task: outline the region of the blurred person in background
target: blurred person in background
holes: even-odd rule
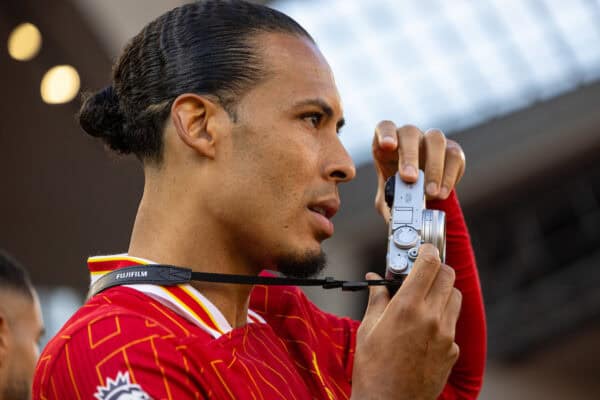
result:
[[[33,375],[39,352],[39,343],[44,331],[39,301],[36,293],[25,270],[10,256],[0,249],[0,400],[27,400],[31,398],[31,390]]]
[[[257,275],[266,268],[299,278],[315,276],[326,265],[321,243],[333,234],[331,219],[339,207],[338,185],[353,179],[356,170],[338,135],[343,122],[341,101],[328,64],[309,34],[292,19],[270,8],[241,1],[206,0],[176,8],[148,24],[126,47],[114,68],[112,85],[86,98],[79,115],[82,128],[120,154],[135,154],[144,166],[145,184],[127,254],[91,257],[88,261],[92,284],[123,267],[162,264],[182,266],[200,272]],[[171,399],[380,399],[474,399],[481,387],[485,354],[485,326],[480,286],[470,241],[454,189],[465,169],[463,149],[438,130],[423,132],[412,125],[399,128],[385,120],[376,126],[372,151],[379,176],[376,206],[386,221],[390,217],[382,196],[385,179],[400,170],[403,180],[415,182],[418,168],[425,169],[430,207],[445,210],[447,220],[447,265],[442,264],[436,248],[424,244],[412,272],[392,299],[385,287],[371,287],[368,307],[362,322],[334,316],[318,309],[297,287],[236,285],[201,282],[166,287],[148,282],[113,287],[92,296],[48,344],[36,368],[34,399],[115,399],[136,398]]]

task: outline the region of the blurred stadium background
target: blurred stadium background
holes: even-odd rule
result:
[[[278,0],[264,2],[293,16],[313,35],[332,65],[344,103],[347,122],[341,137],[358,165],[358,179],[342,188],[342,210],[336,218],[336,236],[326,244],[330,261],[328,274],[347,279],[360,279],[367,270],[383,271],[387,229],[372,207],[376,177],[370,159],[370,142],[374,125],[381,118],[441,129],[464,146],[469,166],[459,189],[478,259],[489,324],[489,357],[482,399],[600,399],[598,368],[600,361],[600,120],[600,2],[596,0],[401,0]],[[159,13],[183,3],[177,0],[5,0],[0,3],[0,75],[3,89],[0,104],[0,244],[29,268],[40,295],[50,336],[83,301],[88,280],[84,259],[90,254],[125,252],[143,181],[137,161],[107,155],[100,145],[80,132],[74,120],[80,91],[102,88],[109,82],[111,64],[128,39]],[[312,290],[307,293],[322,307],[334,313],[360,318],[365,307],[365,295]]]

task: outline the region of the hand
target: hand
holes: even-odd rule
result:
[[[394,297],[390,300],[387,288],[382,286],[370,286],[369,302],[365,315],[357,333],[357,340],[353,372],[352,399],[376,399],[380,400],[395,399],[415,399],[424,400],[435,399],[440,394],[459,355],[459,348],[455,341],[455,329],[460,311],[462,295],[453,287],[455,278],[453,269],[440,263],[439,252],[433,245],[425,244],[420,247],[420,252],[411,271]],[[368,273],[366,279],[382,279],[374,273]]]
[[[392,121],[382,121],[377,125],[372,146],[373,155],[378,175],[378,188],[375,201],[375,205],[380,214],[388,221],[390,216],[389,209],[385,202],[384,189],[386,179],[400,171],[400,176],[406,183],[414,183],[418,177],[418,169],[424,169],[427,199],[446,199],[450,193],[463,176],[465,169],[465,157],[462,149],[458,143],[446,138],[441,130],[431,129],[424,133],[414,126],[408,124],[398,129]]]

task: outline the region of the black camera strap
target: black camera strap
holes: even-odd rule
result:
[[[151,284],[163,286],[169,286],[188,283],[194,280],[207,282],[237,284],[254,285],[312,286],[320,286],[325,289],[340,288],[345,291],[352,291],[363,290],[370,286],[392,286],[397,287],[401,285],[401,281],[384,280],[350,281],[337,280],[331,277],[318,279],[258,276],[214,273],[195,272],[188,268],[159,264],[150,264],[125,267],[104,274],[91,285],[88,295],[89,298],[109,288],[121,285],[144,284]]]

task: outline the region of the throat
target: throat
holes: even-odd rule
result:
[[[249,303],[252,286],[248,285],[226,284],[211,283],[198,281],[194,281],[190,284],[203,295],[219,310],[233,329],[245,326],[247,324]]]
[[[198,205],[181,202],[174,204],[169,203],[169,198],[187,199],[195,196],[161,196],[160,190],[151,185],[147,185],[136,216],[128,251],[129,255],[148,259],[156,263],[173,265],[188,268],[198,272],[237,274],[255,274],[260,271],[250,259],[235,249],[240,245],[230,240],[223,230],[223,224],[208,215],[198,215]],[[249,299],[252,285],[223,284],[193,281],[192,286],[211,302],[217,308],[233,328],[245,325],[247,321]],[[189,217],[196,214],[196,218]]]

